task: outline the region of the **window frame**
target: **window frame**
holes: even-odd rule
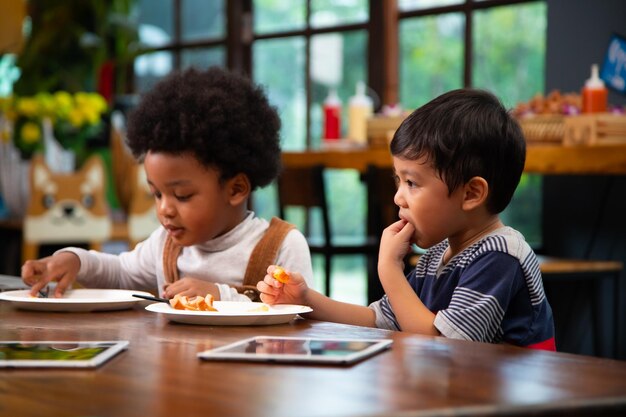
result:
[[[310,22],[311,0],[305,2],[306,11],[305,24],[303,29],[257,34],[253,31],[253,0],[225,0],[226,36],[188,41],[182,41],[182,0],[170,0],[173,2],[174,36],[173,42],[154,48],[145,48],[142,53],[168,51],[172,53],[175,69],[180,69],[182,50],[221,46],[227,51],[225,65],[228,69],[254,78],[252,50],[254,42],[264,40],[286,38],[298,36],[305,39],[305,51],[306,125],[305,146],[308,150],[312,146],[311,129],[312,82],[310,76],[311,38],[316,35],[331,33],[340,33],[363,29],[368,33],[367,84],[381,99],[380,105],[399,103],[399,25],[402,20],[423,17],[429,17],[451,13],[462,13],[465,19],[465,26],[463,44],[463,87],[472,87],[473,67],[473,14],[478,11],[503,6],[541,2],[546,0],[465,0],[457,4],[411,10],[399,10],[398,0],[369,0],[369,20],[359,23],[319,27],[311,27]]]

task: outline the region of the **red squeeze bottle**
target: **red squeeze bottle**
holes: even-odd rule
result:
[[[341,102],[334,89],[329,91],[329,93],[323,104],[324,116],[324,126],[323,139],[328,140],[336,140],[340,138],[341,134]]]
[[[591,70],[591,77],[586,81],[582,91],[582,113],[592,113],[607,112],[608,92],[603,82],[598,75],[598,65],[593,63]]]

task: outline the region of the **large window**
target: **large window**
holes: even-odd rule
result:
[[[354,92],[357,81],[365,81],[379,104],[400,104],[407,109],[413,109],[448,90],[465,86],[486,88],[494,92],[510,107],[543,91],[546,19],[546,3],[541,0],[299,0],[286,1],[263,0],[138,0],[135,12],[140,34],[139,50],[143,52],[135,61],[135,92],[142,92],[173,69],[194,66],[203,68],[218,64],[249,75],[264,85],[284,116],[283,145],[285,149],[296,150],[319,146],[321,131],[321,104],[330,89],[336,88],[345,105]],[[396,52],[387,50],[396,43]]]
[[[542,1],[512,1],[414,0],[399,0],[399,44],[400,102],[406,109],[413,109],[451,89],[467,86],[487,89],[494,92],[509,109],[519,102],[528,100],[536,94],[544,92],[544,73],[546,26],[546,4]],[[534,246],[541,246],[541,176],[524,174],[513,201],[503,215],[505,222],[519,229]]]
[[[322,103],[331,89],[336,89],[344,104],[353,93],[358,80],[367,83],[368,5],[366,0],[344,1],[340,0],[278,2],[269,0],[256,0],[253,4],[253,19],[252,72],[254,80],[267,88],[271,102],[279,108],[282,121],[282,147],[286,150],[298,150],[321,145]],[[365,191],[357,172],[326,170],[326,176],[332,227],[335,235],[365,238]],[[350,301],[364,303],[366,260],[364,256],[346,256],[333,261],[333,293],[339,296],[357,294]],[[260,215],[267,217],[275,213],[275,191],[271,188],[256,193],[254,207]],[[322,256],[313,258],[316,280],[321,287]],[[314,216],[312,220],[312,233],[322,233],[319,218]],[[342,291],[341,286],[349,287]]]
[[[225,0],[138,0],[135,12],[139,28],[139,47],[144,53],[136,58],[134,66],[135,82],[135,92],[143,92],[149,89],[160,79],[176,68],[186,68],[192,66],[203,68],[226,65],[226,25]]]
[[[278,107],[282,120],[281,141],[284,150],[299,150],[320,147],[322,118],[321,105],[329,90],[335,87],[345,107],[358,81],[364,81],[381,104],[399,104],[410,111],[450,89],[468,86],[490,89],[510,107],[543,91],[546,20],[546,3],[541,0],[230,0],[139,0],[137,16],[140,23],[142,44],[146,52],[135,62],[135,91],[143,91],[174,68],[219,65],[248,74],[265,88],[272,103]],[[329,171],[327,175],[333,227],[338,234],[364,236],[365,191],[356,172]],[[523,232],[531,243],[540,244],[540,211],[541,177],[524,175],[513,202],[504,214],[505,221]],[[336,276],[360,275],[360,284],[351,283],[345,299],[363,303],[365,298],[357,293],[365,286],[365,259],[352,258],[337,264]],[[260,215],[267,218],[277,214],[275,190],[270,187],[255,194],[254,207]],[[346,112],[342,132],[346,133]],[[334,282],[349,282],[333,277]]]

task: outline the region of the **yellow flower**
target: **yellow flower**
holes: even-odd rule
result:
[[[81,107],[87,105],[89,101],[89,94],[85,92],[77,92],[74,97],[75,101],[76,107]]]
[[[82,109],[83,117],[84,115],[85,120],[88,124],[93,126],[98,124],[100,121],[100,114],[97,110],[92,107],[86,107]]]
[[[69,112],[67,116],[69,123],[73,126],[77,128],[81,127],[84,123],[85,121],[85,117],[83,113],[80,108],[72,108]]]
[[[22,140],[26,143],[31,144],[35,143],[40,140],[41,136],[41,131],[40,127],[37,123],[31,122],[27,122],[23,124],[20,132]]]
[[[73,99],[71,95],[67,92],[63,91],[57,91],[53,96],[55,103],[55,107],[56,113],[58,118],[65,118],[70,112],[73,106]]]
[[[101,133],[102,116],[107,110],[108,104],[100,94],[83,92],[72,94],[66,91],[59,91],[55,93],[40,92],[33,96],[21,97],[12,96],[4,98],[0,97],[0,116],[10,121],[6,126],[15,126],[15,130],[0,128],[0,142],[10,142],[14,140],[16,144],[25,155],[29,156],[42,145],[43,133],[41,125],[42,120],[50,120],[58,140],[62,146],[70,147],[78,152],[83,152],[87,141],[96,134]]]
[[[102,114],[103,113],[107,110],[108,106],[108,105],[104,97],[97,93],[91,93],[89,94],[92,104],[98,113]]]
[[[41,92],[43,93],[38,93],[35,97],[35,99],[38,103],[40,111],[42,116],[50,117],[55,114],[56,103],[54,97],[49,93]]]
[[[23,97],[18,99],[17,104],[17,109],[18,113],[23,115],[27,117],[34,117],[38,115],[39,111],[39,106],[38,101],[31,97]]]
[[[89,114],[93,117],[86,117],[91,120],[99,117],[107,108],[107,104],[103,97],[96,93],[90,93],[78,92],[75,96],[76,107],[80,108],[86,115]]]

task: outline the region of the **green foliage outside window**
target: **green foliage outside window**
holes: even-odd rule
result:
[[[464,26],[461,14],[454,13],[445,15],[410,19],[406,19],[399,24],[400,61],[400,100],[404,109],[413,110],[447,91],[463,87],[463,40]]]
[[[526,4],[497,7],[474,12],[473,65],[472,86],[491,90],[509,107],[543,90],[543,71],[545,51],[546,7],[542,1]],[[399,24],[400,70],[400,98],[403,108],[412,110],[445,92],[463,86],[464,16],[460,12],[438,15],[403,19]],[[271,101],[280,107],[283,124],[283,147],[287,150],[305,149],[306,96],[304,82],[304,38],[290,40],[256,41],[254,52],[254,79],[266,86]],[[330,170],[327,174],[329,199],[333,217],[331,221],[338,235],[364,236],[365,190],[356,172]],[[521,231],[532,244],[540,244],[541,176],[524,174],[510,207],[503,214],[504,221]],[[343,67],[338,92],[346,110],[347,99],[353,94],[355,81],[365,79],[367,72],[366,51],[367,35],[349,32],[341,34]],[[255,1],[255,8],[260,26],[291,12],[294,18],[292,29],[301,28],[304,24],[302,18],[303,4],[298,3],[286,10],[283,3],[269,0]],[[313,81],[310,114],[313,147],[318,146],[321,132],[321,106],[329,86]],[[266,217],[275,213],[274,190],[263,190],[256,198],[255,207]],[[358,259],[341,264],[342,268],[361,268]],[[324,10],[328,5],[312,1],[313,10]],[[351,18],[358,19],[356,11]],[[344,123],[348,120],[344,111]]]
[[[359,80],[368,80],[367,55],[368,35],[366,30],[360,30],[312,35],[308,41],[302,34],[272,39],[269,34],[302,30],[307,26],[307,1],[255,0],[253,4],[253,32],[266,38],[253,41],[252,48],[254,81],[264,86],[271,102],[278,108],[282,121],[281,137],[283,149],[289,151],[306,149],[307,121],[313,148],[320,145],[322,117],[321,105],[330,87],[336,87],[344,106],[343,131],[347,122],[347,102]],[[472,86],[492,90],[509,108],[543,90],[546,17],[546,3],[538,2],[493,7],[472,12],[473,36]],[[401,105],[411,111],[444,92],[463,86],[465,18],[463,13],[458,12],[402,19],[399,23],[399,94]],[[366,206],[365,190],[356,171],[330,170],[326,173],[333,226],[338,235],[364,236]],[[505,222],[522,231],[531,243],[540,243],[541,176],[524,175],[511,205],[503,215]],[[315,28],[367,22],[368,1],[311,0],[308,26]],[[312,72],[315,63],[306,61],[306,47],[310,48],[311,62],[316,56],[314,45],[317,39],[333,36],[340,39],[340,50],[335,53],[342,61],[336,86]],[[260,216],[267,218],[277,214],[275,188],[271,186],[257,192],[254,199],[254,208]],[[183,52],[183,66],[220,61],[224,58],[201,58],[202,50]],[[363,259],[339,261],[335,270],[339,275],[364,270]],[[401,0],[402,9],[431,7],[442,2]],[[307,98],[307,73],[311,78]],[[315,270],[322,267],[315,263]]]

